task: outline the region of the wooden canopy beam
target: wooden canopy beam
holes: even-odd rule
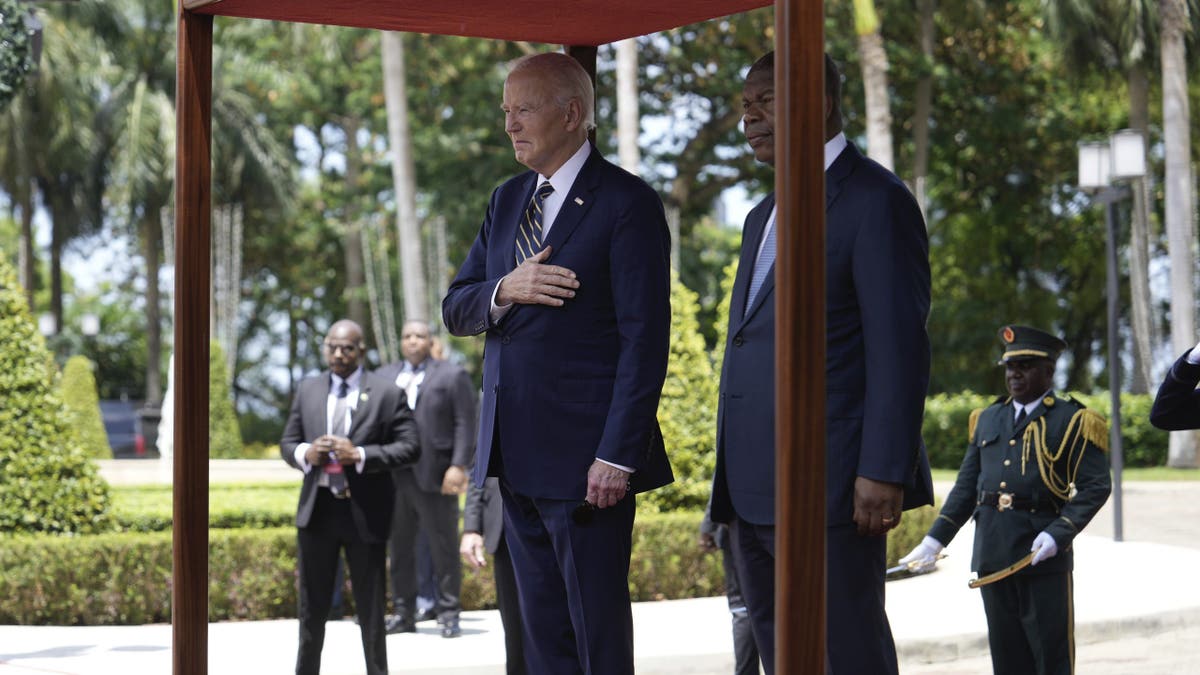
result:
[[[822,0],[776,0],[776,98],[778,105],[776,144],[776,182],[778,235],[776,316],[777,360],[777,552],[776,673],[823,673],[825,649],[825,403],[824,398],[825,304],[823,122],[823,6]],[[208,421],[209,297],[211,285],[211,140],[212,16],[188,11],[197,2],[185,3],[179,13],[177,70],[176,241],[175,359],[174,500],[173,672],[177,675],[202,675],[207,672],[208,568]],[[567,51],[586,64],[587,57],[571,46]],[[590,73],[595,74],[595,51],[592,47]]]

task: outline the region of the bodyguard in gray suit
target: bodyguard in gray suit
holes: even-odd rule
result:
[[[461,635],[459,623],[461,579],[461,564],[458,558],[458,495],[464,492],[467,484],[466,468],[473,458],[477,420],[477,404],[475,390],[467,373],[458,364],[431,358],[432,339],[428,323],[410,320],[403,325],[401,345],[404,361],[382,367],[377,374],[404,390],[417,422],[422,454],[416,465],[392,472],[397,494],[390,547],[393,606],[396,614],[387,621],[387,633],[415,632],[417,577],[414,550],[418,529],[423,530],[429,540],[437,589],[435,609],[443,638],[452,638]]]

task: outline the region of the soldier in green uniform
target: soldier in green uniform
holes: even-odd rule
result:
[[[1052,389],[1056,359],[1067,346],[1063,340],[1035,328],[1010,325],[999,330],[1005,350],[1000,364],[1004,366],[1009,395],[971,414],[968,432],[969,443],[955,484],[933,526],[921,544],[899,561],[920,570],[932,566],[938,555],[970,517],[976,519],[972,568],[981,579],[994,573],[1000,580],[980,586],[989,632],[989,643],[994,672],[999,675],[1069,675],[1074,672],[1072,541],[1107,500],[1111,487],[1106,451],[1108,438],[1107,421],[1071,398],[1057,396]]]

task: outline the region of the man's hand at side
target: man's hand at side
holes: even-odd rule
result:
[[[575,274],[571,269],[542,263],[551,254],[551,247],[547,246],[535,255],[528,258],[500,281],[495,300],[496,305],[501,307],[513,304],[539,304],[551,306],[562,306],[566,300],[575,296],[575,290],[580,286]]]
[[[606,508],[614,505],[628,493],[630,473],[596,459],[588,470],[588,483],[586,500],[597,508]]]
[[[442,495],[453,495],[465,493],[467,488],[467,476],[463,467],[455,465],[451,465],[444,473],[441,491]]]
[[[855,482],[853,519],[857,526],[858,534],[864,536],[878,536],[899,525],[902,511],[903,489],[901,485],[873,480],[859,475]]]

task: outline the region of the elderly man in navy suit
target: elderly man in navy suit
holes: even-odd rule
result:
[[[1150,420],[1153,425],[1162,429],[1172,431],[1196,429],[1200,428],[1200,393],[1197,389],[1197,385],[1200,381],[1200,343],[1195,347],[1181,355],[1168,371],[1159,389],[1150,414]]]
[[[480,232],[443,302],[443,318],[452,335],[486,334],[483,387],[474,481],[480,486],[488,474],[500,477],[506,537],[515,570],[525,631],[525,653],[529,673],[554,675],[633,673],[633,638],[628,578],[635,493],[659,487],[673,480],[655,416],[669,357],[669,235],[660,199],[646,183],[606,161],[586,137],[594,124],[594,95],[590,78],[579,64],[565,54],[542,53],[517,60],[505,81],[502,107],[517,161],[530,169],[494,190]]]
[[[368,674],[385,675],[388,671],[385,641],[385,556],[393,509],[392,470],[415,462],[420,452],[416,426],[403,391],[361,367],[365,346],[360,327],[351,320],[336,321],[325,336],[323,351],[329,370],[300,382],[280,443],[281,459],[304,473],[297,512],[300,634],[296,670],[298,675],[319,673],[325,631],[342,549],[346,550]]]
[[[842,133],[840,75],[833,61],[826,56],[825,86],[826,248],[826,386],[827,664],[833,674],[896,673],[896,653],[883,602],[887,531],[899,524],[903,509],[932,502],[932,485],[920,430],[929,376],[929,344],[925,326],[930,304],[930,277],[926,231],[915,200],[895,175],[860,154]],[[732,292],[728,335],[720,389],[716,467],[711,508],[713,521],[730,523],[737,569],[765,670],[774,672],[775,444],[775,300],[774,296],[775,200],[771,193],[746,218],[738,270]],[[752,65],[743,88],[744,132],[757,160],[774,166],[774,60],[771,52]]]

